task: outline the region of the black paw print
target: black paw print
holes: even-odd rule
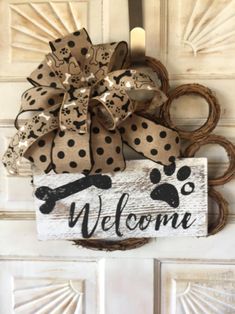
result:
[[[67,108],[63,108],[61,111],[64,116],[65,114],[65,116],[70,114],[70,110]]]
[[[35,115],[32,119],[32,121],[35,123],[37,123],[41,120],[36,116]]]
[[[109,58],[109,53],[107,52],[105,52],[101,54],[102,59],[104,60],[108,60]]]
[[[63,72],[61,71],[55,71],[56,75],[60,78],[63,78]]]
[[[114,101],[112,100],[108,100],[107,99],[106,104],[108,108],[112,108],[114,105]]]
[[[72,121],[69,117],[69,119],[66,119],[66,123],[69,125],[73,124],[72,123]]]
[[[73,83],[78,84],[80,81],[80,77],[77,75],[73,75],[71,81]]]
[[[6,154],[6,155],[8,158],[12,158],[13,154],[11,150],[10,152],[9,149]]]
[[[61,54],[66,55],[70,52],[69,51],[67,48],[62,48],[60,51]]]
[[[26,133],[24,132],[22,132],[20,136],[21,139],[24,140],[26,139]]]
[[[157,185],[153,190],[149,196],[154,200],[158,200],[166,202],[170,207],[176,208],[180,205],[179,193],[176,187],[169,183],[165,183],[159,184],[161,180],[161,172],[156,168],[151,171],[150,175],[150,179],[152,183]],[[186,180],[190,177],[191,173],[191,168],[187,166],[182,166],[177,172],[176,176],[178,181],[182,182]],[[180,191],[182,195],[187,196],[194,192],[195,186],[193,182],[185,182],[182,187]],[[175,163],[168,166],[164,166],[163,171],[166,176],[171,176],[175,173],[176,167]]]

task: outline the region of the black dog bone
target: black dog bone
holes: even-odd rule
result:
[[[31,130],[28,136],[28,139],[32,138],[36,139],[39,137],[33,132],[35,131]]]
[[[76,129],[80,129],[81,127],[82,126],[86,124],[86,120],[82,120],[84,121],[74,121],[73,124],[75,125]]]
[[[46,124],[45,122],[42,122],[40,127],[38,127],[40,128],[36,130],[39,132],[42,132],[43,127],[47,125]]]
[[[122,102],[124,100],[124,96],[119,96],[118,94],[114,93],[113,96],[113,98],[117,98],[121,100]]]
[[[35,196],[39,199],[46,202],[39,207],[40,211],[44,214],[49,214],[54,208],[57,201],[79,192],[88,188],[94,185],[96,187],[102,189],[107,189],[111,188],[112,184],[111,178],[106,175],[90,175],[64,185],[54,189],[52,189],[46,186],[39,187],[35,192]]]
[[[130,104],[130,100],[128,99],[126,103],[122,106],[122,109],[126,112],[128,112],[128,108]]]
[[[113,77],[117,85],[118,84],[119,84],[121,79],[126,76],[131,77],[132,75],[130,70],[126,70],[126,71],[119,75],[120,76],[115,76]]]

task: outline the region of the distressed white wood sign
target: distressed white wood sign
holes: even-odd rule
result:
[[[183,236],[207,236],[207,159],[203,158],[178,159],[174,164],[164,167],[148,160],[137,160],[127,161],[126,171],[113,174],[100,174],[85,176],[81,174],[54,174],[34,176],[35,196],[38,236],[40,240],[55,239],[77,239],[81,238],[102,239],[111,239],[115,240],[134,237]]]

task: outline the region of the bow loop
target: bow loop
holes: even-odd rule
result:
[[[143,117],[142,114],[150,109],[155,112],[157,107],[165,101],[166,97],[156,84],[145,72],[132,69],[122,69],[127,53],[127,44],[124,42],[108,44],[92,45],[86,31],[83,29],[50,43],[52,51],[31,75],[28,79],[34,86],[23,94],[22,99],[21,109],[16,119],[16,124],[18,128],[18,116],[27,111],[37,113],[21,127],[13,138],[3,158],[4,164],[11,173],[19,173],[20,158],[25,157],[40,169],[46,172],[53,171],[57,173],[68,172],[94,173],[118,171],[125,169],[125,159],[123,153],[123,142],[146,157],[164,165],[170,164],[179,154],[180,145],[178,133]]]
[[[91,91],[90,88],[81,88],[75,90],[73,94],[73,98],[70,97],[69,93],[65,94],[63,102],[61,106],[59,119],[60,121],[60,129],[65,130],[74,131],[82,134],[87,133],[89,121],[88,116],[88,108],[90,96]]]

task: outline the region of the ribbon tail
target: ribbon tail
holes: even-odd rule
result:
[[[21,161],[23,157],[28,156],[27,152],[32,146],[34,144],[45,135],[49,133],[58,128],[58,113],[59,105],[57,105],[52,108],[36,115],[30,120],[25,123],[14,136],[9,145],[7,150],[4,155],[2,160],[4,165],[7,169],[10,174],[21,174],[20,167]],[[45,157],[41,158],[41,162],[46,162]]]
[[[125,160],[123,154],[122,139],[120,134],[118,130],[109,131],[103,127],[103,126],[98,120],[96,115],[93,115],[92,119],[91,128],[91,137],[90,142],[92,154],[93,162],[93,167],[91,173],[103,173],[120,171],[125,169]]]
[[[180,142],[179,137],[177,132],[140,116],[134,114],[129,117],[120,125],[119,130],[121,134],[123,141],[129,146],[139,153],[143,155],[147,158],[163,165],[168,165],[175,161],[176,158],[180,156]]]
[[[52,151],[52,160],[54,168],[53,169],[55,173],[82,173],[86,174],[90,172],[92,166],[91,162],[90,147],[89,141],[90,137],[90,131],[88,128],[87,132],[82,134],[77,131],[76,132],[71,130],[66,129],[63,131],[58,131],[54,139]],[[88,112],[88,119],[90,118]]]

